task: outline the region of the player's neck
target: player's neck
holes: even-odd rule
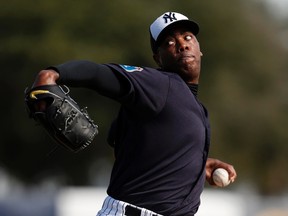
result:
[[[187,84],[189,88],[195,97],[197,97],[198,93],[198,84]]]

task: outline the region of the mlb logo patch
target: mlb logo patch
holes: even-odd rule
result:
[[[138,71],[139,72],[143,70],[143,68],[135,66],[125,65],[119,65],[127,72],[137,72]]]

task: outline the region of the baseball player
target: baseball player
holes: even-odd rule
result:
[[[52,66],[39,72],[32,87],[54,84],[63,84],[73,87],[83,87],[95,90],[100,94],[117,101],[121,104],[118,116],[112,124],[108,139],[108,143],[114,148],[115,160],[107,193],[107,197],[104,201],[102,209],[98,212],[97,216],[111,215],[146,216],[166,215],[183,216],[193,216],[197,211],[200,204],[200,196],[203,190],[205,178],[211,185],[215,185],[211,176],[213,170],[220,167],[226,169],[232,182],[236,179],[236,173],[233,166],[216,159],[208,158],[208,154],[210,142],[210,129],[207,110],[200,102],[197,96],[202,54],[196,36],[200,30],[198,24],[180,13],[172,12],[166,12],[157,18],[150,26],[150,35],[153,57],[159,68],[142,67],[119,64],[100,64],[83,60],[67,62],[57,66]]]

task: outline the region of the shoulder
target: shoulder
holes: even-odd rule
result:
[[[150,67],[136,66],[132,65],[120,64],[115,64],[111,63],[109,64],[105,64],[109,67],[114,69],[115,70],[121,72],[130,73],[145,72],[143,73],[150,72],[158,72],[158,70],[154,68]]]
[[[119,72],[127,77],[149,77],[155,80],[163,78],[171,80],[170,79],[181,82],[184,82],[180,76],[176,73],[164,71],[160,69],[156,68],[139,66],[135,66],[122,64],[107,64],[105,65],[111,68],[115,71]]]
[[[166,73],[164,73],[161,71],[155,68],[149,67],[136,66],[119,64],[107,64],[108,68],[109,67],[117,73],[129,80],[131,81],[133,80],[137,80],[143,82],[156,82],[160,83],[162,82],[166,82],[170,79],[169,78]]]

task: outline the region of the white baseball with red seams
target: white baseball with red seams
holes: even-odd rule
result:
[[[229,185],[230,184],[229,175],[227,171],[224,169],[222,168],[218,168],[214,170],[213,175],[213,180],[215,184],[219,187],[225,187]]]

